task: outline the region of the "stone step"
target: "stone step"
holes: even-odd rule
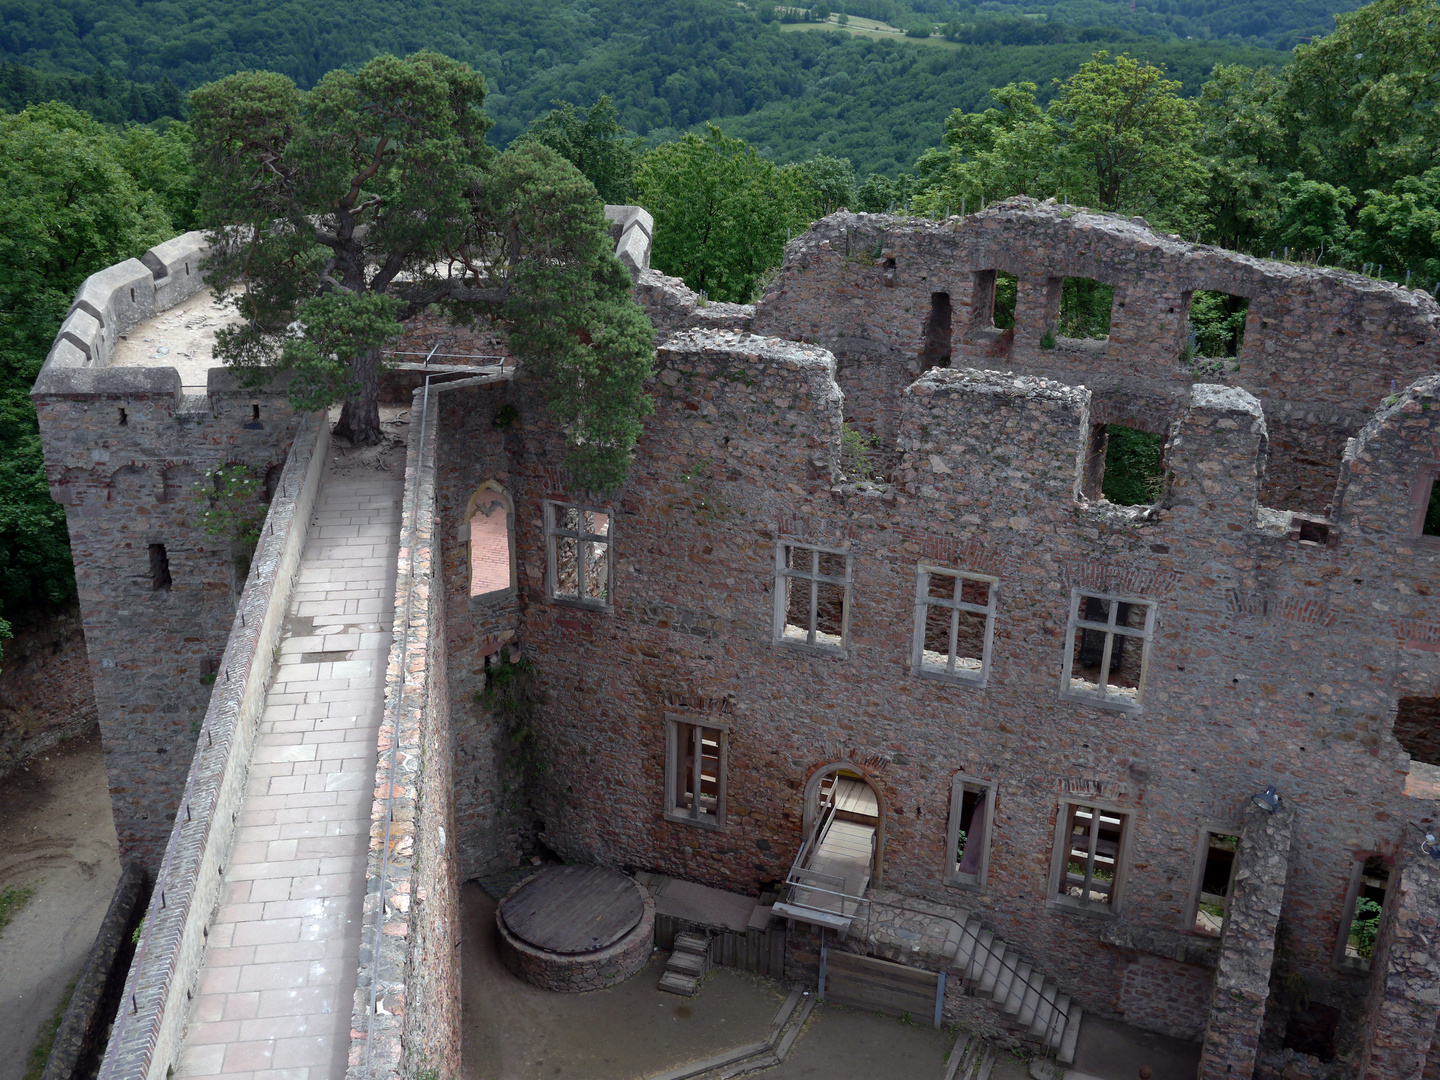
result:
[[[1048,1001],[1042,1001],[1030,1030],[1030,1034],[1041,1041],[1047,1051],[1058,1046],[1065,1031],[1070,1000],[1069,996],[1059,992],[1056,985],[1047,980],[1045,992]]]
[[[683,952],[704,955],[708,955],[710,944],[710,937],[688,931],[680,931],[675,935],[673,949],[677,952]]]
[[[1013,966],[1013,958],[1007,945],[995,939],[990,946],[991,950],[979,980],[979,992],[983,995],[995,996],[996,986],[1002,970],[1008,960]]]
[[[1083,1011],[1079,1005],[1072,1004],[1067,1015],[1067,1021],[1057,1058],[1060,1063],[1068,1065],[1073,1064]]]
[[[697,978],[703,977],[706,972],[706,957],[693,953],[676,951],[672,953],[666,964],[666,972],[673,972]]]
[[[684,974],[667,969],[660,978],[658,986],[660,990],[687,997],[693,997],[699,992],[700,980],[696,976]]]
[[[954,922],[947,923],[945,939],[941,952],[946,959],[954,961],[962,950],[962,944],[968,943],[973,947],[973,942],[965,933],[963,928],[969,920],[968,912],[959,911]]]
[[[975,933],[975,938],[971,942],[971,954],[966,974],[971,982],[978,981],[983,974],[985,966],[993,948],[994,935],[988,931],[981,929],[978,923],[969,928]]]
[[[1041,996],[1047,983],[1039,974],[1032,976],[1022,997],[1021,1007],[1017,1015],[1017,1023],[1027,1028],[1033,1024],[1041,1003]],[[1053,997],[1053,988],[1049,993]]]
[[[1020,1012],[1028,986],[1029,977],[1033,969],[1031,965],[1023,961],[1015,966],[1013,976],[1008,987],[1008,991],[1001,1010],[1008,1016],[1016,1016]]]
[[[1007,953],[1002,962],[998,964],[990,990],[991,998],[997,1005],[1002,1007],[1007,999],[1012,981],[1015,975],[1015,967],[1019,956]]]

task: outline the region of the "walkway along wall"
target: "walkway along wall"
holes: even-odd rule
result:
[[[164,1080],[173,1065],[188,1011],[191,988],[200,969],[209,922],[216,903],[244,789],[254,741],[295,574],[329,445],[329,426],[324,413],[307,417],[286,459],[230,630],[183,788],[177,794],[178,809],[156,874],[150,905],[99,1074],[101,1080]]]
[[[262,476],[279,468],[300,424],[279,382],[259,393],[243,389],[225,368],[211,369],[206,394],[187,394],[175,367],[110,367],[113,347],[133,326],[202,290],[203,234],[192,232],[91,276],[82,285],[33,389],[51,494],[65,508],[95,699],[101,726],[121,858],[141,862],[152,875],[159,867],[230,624],[244,573],[229,543],[205,535],[193,489],[217,464],[244,463]]]

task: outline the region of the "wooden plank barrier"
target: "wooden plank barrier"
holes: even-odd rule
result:
[[[713,965],[734,967],[776,979],[784,979],[786,929],[782,926],[766,930],[752,929],[744,931],[720,931],[670,916],[657,915],[655,925],[655,944],[662,950],[673,950],[675,934],[685,930],[710,936],[710,961]]]
[[[940,974],[869,957],[827,949],[825,957],[825,974],[823,1000],[896,1016],[908,1015],[918,1023],[929,1022],[936,1011],[937,996],[940,991]]]

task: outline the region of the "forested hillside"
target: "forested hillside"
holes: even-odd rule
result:
[[[658,143],[709,120],[755,143],[779,161],[801,160],[820,152],[848,156],[861,173],[905,168],[934,138],[950,109],[984,107],[989,88],[1022,78],[1038,83],[1048,95],[1051,80],[1074,70],[1096,48],[1124,49],[1167,68],[1193,94],[1215,63],[1280,64],[1284,55],[1220,40],[1140,39],[1132,30],[1084,22],[1055,26],[931,0],[933,15],[887,0],[854,0],[855,14],[963,25],[943,48],[849,36],[837,29],[782,33],[769,4],[746,7],[729,0],[659,0],[643,5],[617,0],[533,5],[507,0],[418,1],[360,5],[291,0],[215,0],[186,6],[137,0],[11,0],[0,9],[0,57],[40,70],[90,76],[100,67],[115,77],[158,86],[165,79],[186,90],[241,69],[265,69],[284,73],[306,88],[331,68],[356,68],[380,52],[405,53],[429,47],[470,63],[487,77],[493,143],[504,147],[556,99],[587,105],[604,93],[614,99],[622,124]],[[1293,4],[1272,11],[1272,19],[1299,12]]]

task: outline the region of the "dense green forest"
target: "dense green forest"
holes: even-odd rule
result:
[[[950,109],[984,107],[989,89],[1023,77],[1045,88],[1074,69],[1098,47],[1129,51],[1164,66],[1194,94],[1215,63],[1279,66],[1284,54],[1221,40],[1141,39],[1133,30],[1114,26],[1039,25],[1004,14],[937,5],[936,20],[965,18],[957,44],[935,49],[906,41],[851,37],[838,29],[783,33],[765,4],[753,10],[729,0],[657,0],[645,5],[609,0],[543,5],[487,0],[442,4],[421,0],[390,4],[330,6],[318,3],[212,0],[201,6],[119,0],[12,0],[0,9],[0,57],[46,72],[91,76],[100,68],[112,77],[158,86],[167,78],[183,90],[246,68],[286,73],[303,89],[333,68],[355,68],[378,53],[432,48],[472,64],[487,77],[493,143],[503,148],[558,99],[585,106],[608,93],[626,127],[658,143],[711,120],[783,163],[823,153],[847,156],[862,174],[903,169],[930,144]],[[911,8],[867,1],[853,6],[901,21],[916,17]]]
[[[1336,30],[1285,55],[1220,37],[1285,44],[1311,26],[1321,9],[1295,4],[1268,9],[1268,30],[1244,23],[1240,8],[1161,0],[1120,13],[1098,0],[1061,0],[1021,19],[1001,0],[972,7],[933,0],[851,0],[850,11],[932,37],[853,37],[835,23],[781,24],[767,2],[750,8],[723,0],[662,0],[642,13],[620,5],[513,9],[489,2],[453,9],[381,9],[369,22],[346,15],[344,35],[296,6],[211,8],[204,16],[166,4],[100,6],[19,0],[0,11],[0,176],[0,639],[7,617],[63,600],[73,592],[63,513],[48,497],[29,389],[76,286],[90,273],[200,221],[187,91],[241,67],[274,67],[305,89],[330,67],[357,69],[377,51],[436,43],[485,74],[491,144],[520,148],[538,142],[574,164],[605,201],[640,201],[657,215],[655,264],[721,300],[752,300],[778,265],[785,237],[840,206],[936,215],[1019,193],[1147,216],[1154,225],[1261,255],[1344,266],[1430,290],[1440,289],[1440,0],[1381,0],[1339,19]],[[1197,293],[1190,349],[1200,376],[1236,353],[1244,312]],[[1100,334],[1105,298],[1075,294],[1061,318],[1077,332]],[[1182,21],[1148,26],[1170,36],[1139,38],[1124,17],[1149,14]]]

